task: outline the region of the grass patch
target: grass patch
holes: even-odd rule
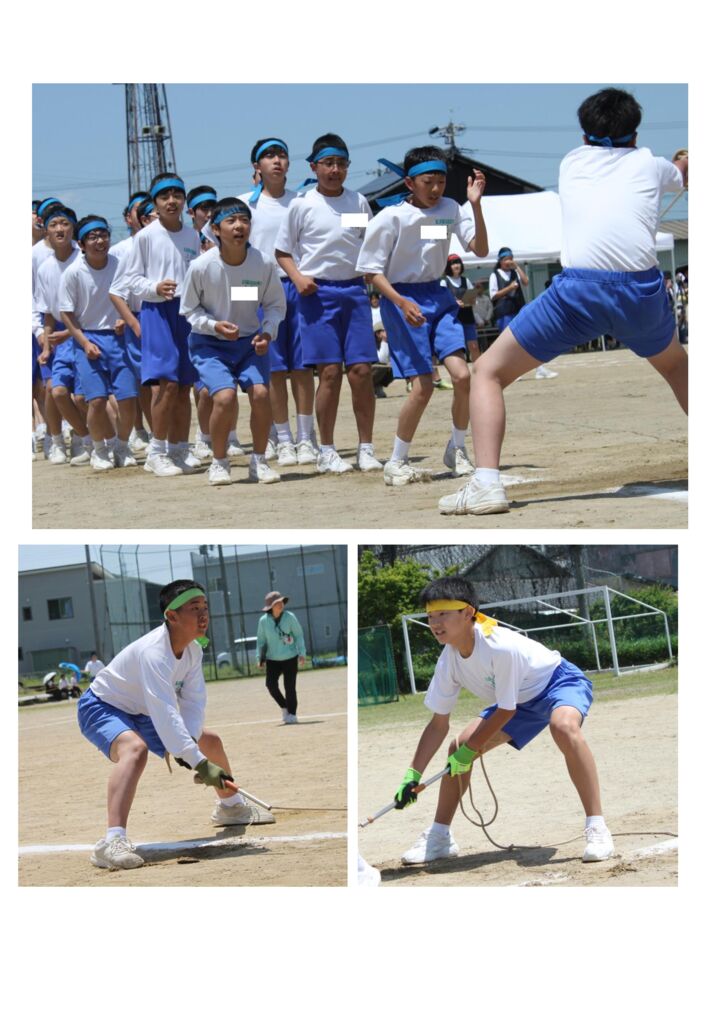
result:
[[[612,673],[601,673],[592,677],[595,702],[603,702],[677,693],[678,686],[678,668],[674,666],[668,668],[632,673],[617,677]],[[358,720],[360,729],[392,725],[425,724],[431,714],[424,704],[424,694],[401,696],[398,702],[358,708]],[[463,689],[456,705],[456,713],[460,712],[463,717],[475,717],[481,710],[480,698]]]

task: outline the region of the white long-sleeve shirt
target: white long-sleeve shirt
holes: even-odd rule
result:
[[[220,250],[216,248],[208,250],[190,265],[183,282],[180,311],[190,324],[193,332],[212,336],[218,341],[224,342],[214,330],[218,321],[232,322],[238,326],[242,337],[267,332],[273,341],[276,337],[279,324],[286,314],[286,300],[274,262],[250,245],[243,263],[237,266],[227,264],[222,258]],[[256,299],[231,299],[231,288],[256,289]],[[263,306],[263,320],[260,329],[258,315],[259,306]]]
[[[163,624],[124,648],[112,661],[97,674],[90,687],[95,695],[110,705],[128,713],[148,715],[167,751],[175,757],[183,758],[193,769],[204,757],[195,740],[201,736],[205,716],[206,690],[202,667],[202,648],[194,642],[188,645],[180,658],[176,657],[171,646],[169,629]]]
[[[176,282],[175,296],[180,295],[182,283],[190,263],[200,254],[199,234],[192,228],[184,225],[178,231],[172,232],[163,227],[159,219],[149,224],[134,236],[132,248],[124,271],[119,280],[114,281],[111,290],[113,294],[125,299],[129,292],[148,302],[164,302],[164,298],[156,292],[156,285],[163,280],[172,280]]]

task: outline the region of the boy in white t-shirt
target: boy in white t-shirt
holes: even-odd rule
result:
[[[292,201],[276,242],[276,257],[283,271],[289,276],[299,295],[300,330],[305,365],[317,366],[318,384],[315,401],[320,443],[317,472],[342,474],[354,466],[340,457],[334,445],[334,434],[343,375],[346,370],[359,439],[357,465],[362,472],[381,470],[383,465],[375,458],[372,440],[375,406],[372,371],[376,352],[369,301],[362,276],[355,269],[371,207],[361,194],[344,188],[350,162],[347,144],[337,135],[328,133],[315,140],[309,160],[317,187]]]
[[[458,304],[441,281],[445,274],[451,232],[457,233],[468,250],[483,258],[488,252],[488,239],[480,205],[486,178],[478,169],[468,181],[468,197],[474,218],[463,217],[457,201],[444,196],[447,178],[447,161],[444,152],[436,147],[418,147],[405,154],[403,168],[397,168],[411,194],[405,200],[382,209],[369,225],[356,267],[380,295],[394,375],[411,380],[413,385],[400,411],[392,456],[383,469],[385,485],[396,486],[417,482],[423,475],[409,463],[408,453],[414,434],[433,393],[433,356],[445,364],[453,383],[452,432],[442,461],[457,476],[474,472],[464,447],[469,418],[470,375],[466,361],[464,330],[458,319]]]
[[[415,754],[394,798],[398,810],[415,801],[423,771],[448,734],[450,716],[462,687],[479,696],[486,706],[478,718],[467,725],[449,747],[448,772],[441,782],[434,822],[402,857],[404,864],[421,864],[458,855],[459,849],[450,832],[450,824],[471,778],[469,773],[475,758],[506,742],[519,751],[546,727],[564,756],[569,774],[586,812],[584,861],[601,861],[614,855],[613,841],[603,818],[595,760],[580,730],[593,700],[592,686],[581,670],[538,642],[506,628],[476,610],[477,601],[474,588],[466,578],[451,576],[434,580],[423,589],[420,598],[428,614],[428,624],[438,642],[445,646],[423,702],[433,715],[421,735]]]
[[[636,146],[642,110],[631,94],[609,87],[586,99],[577,112],[585,144],[569,153],[561,163],[559,183],[562,217],[562,273],[555,277],[550,288],[521,310],[476,364],[471,397],[471,420],[476,466],[475,474],[461,490],[439,500],[441,514],[488,514],[508,511],[508,502],[500,480],[499,461],[505,427],[504,389],[523,374],[598,335],[609,333],[648,361],[666,380],[683,410],[687,411],[688,366],[686,353],[680,343],[656,256],[655,239],[662,194],[688,186],[688,155],[670,162]]]
[[[192,580],[174,580],[162,589],[158,598],[165,623],[125,647],[94,679],[78,703],[78,721],[82,734],[114,764],[108,782],[108,824],[106,836],[97,843],[90,860],[95,866],[112,870],[139,868],[145,863],[128,838],[126,828],[136,789],[147,762],[149,751],[167,760],[170,769],[170,754],[180,766],[194,771],[198,780],[215,789],[218,799],[211,821],[220,826],[274,823],[274,816],[244,802],[233,782],[230,764],[220,737],[204,728],[206,690],[201,657],[210,617],[204,589]]]

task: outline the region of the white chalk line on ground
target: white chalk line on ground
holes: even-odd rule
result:
[[[647,497],[675,501],[683,503],[688,503],[688,489],[675,490],[658,487],[655,485],[627,485],[621,488],[617,488],[609,489],[606,493],[617,494],[622,497]]]
[[[20,731],[24,732],[66,724],[72,723],[77,725],[77,720],[76,715],[61,719],[56,719],[52,722],[48,722],[24,725],[21,724]],[[278,725],[280,723],[278,718],[250,721],[237,721],[217,723],[209,723],[215,728],[240,725],[247,726],[267,724]],[[299,723],[303,725],[306,719],[341,717],[347,717],[346,711],[332,713],[321,713],[317,714],[310,712],[303,717],[299,719]]]
[[[333,839],[345,839],[348,833],[321,832],[294,836],[228,837],[216,840],[201,839],[172,842],[140,843],[134,844],[139,854],[146,852],[179,852],[196,849],[234,847],[243,845],[248,846],[256,846],[268,843],[287,843],[310,842]],[[19,856],[30,855],[40,855],[73,852],[92,852],[95,844],[70,844],[68,845],[44,845],[19,847]]]
[[[624,863],[652,858],[678,851],[678,839],[670,839],[657,844],[635,850],[629,853],[623,854],[618,859]],[[533,879],[508,887],[533,887],[560,884],[570,880],[570,876],[562,872],[549,872],[539,879]],[[599,863],[609,863],[609,861]]]

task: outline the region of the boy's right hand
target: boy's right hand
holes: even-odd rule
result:
[[[224,789],[228,781],[233,782],[233,777],[222,768],[214,763],[204,759],[195,766],[195,773],[194,780],[209,786],[220,789]]]
[[[85,350],[85,354],[88,359],[93,361],[99,358],[101,354],[101,352],[98,346],[91,342],[88,342]]]
[[[165,300],[173,299],[176,291],[177,283],[174,281],[169,279],[165,279],[156,284],[156,293]]]
[[[299,294],[303,296],[308,296],[313,294],[319,289],[313,278],[300,274],[295,277],[293,282]]]
[[[414,327],[418,327],[425,323],[426,319],[417,304],[408,299],[404,299],[398,304],[407,323]]]
[[[239,329],[237,325],[233,323],[224,321],[218,321],[215,325],[215,332],[225,340],[233,341],[238,339],[239,335]]]
[[[417,798],[417,787],[421,778],[421,773],[409,767],[402,781],[395,794],[394,799],[396,809],[402,809],[409,804],[416,802]]]

